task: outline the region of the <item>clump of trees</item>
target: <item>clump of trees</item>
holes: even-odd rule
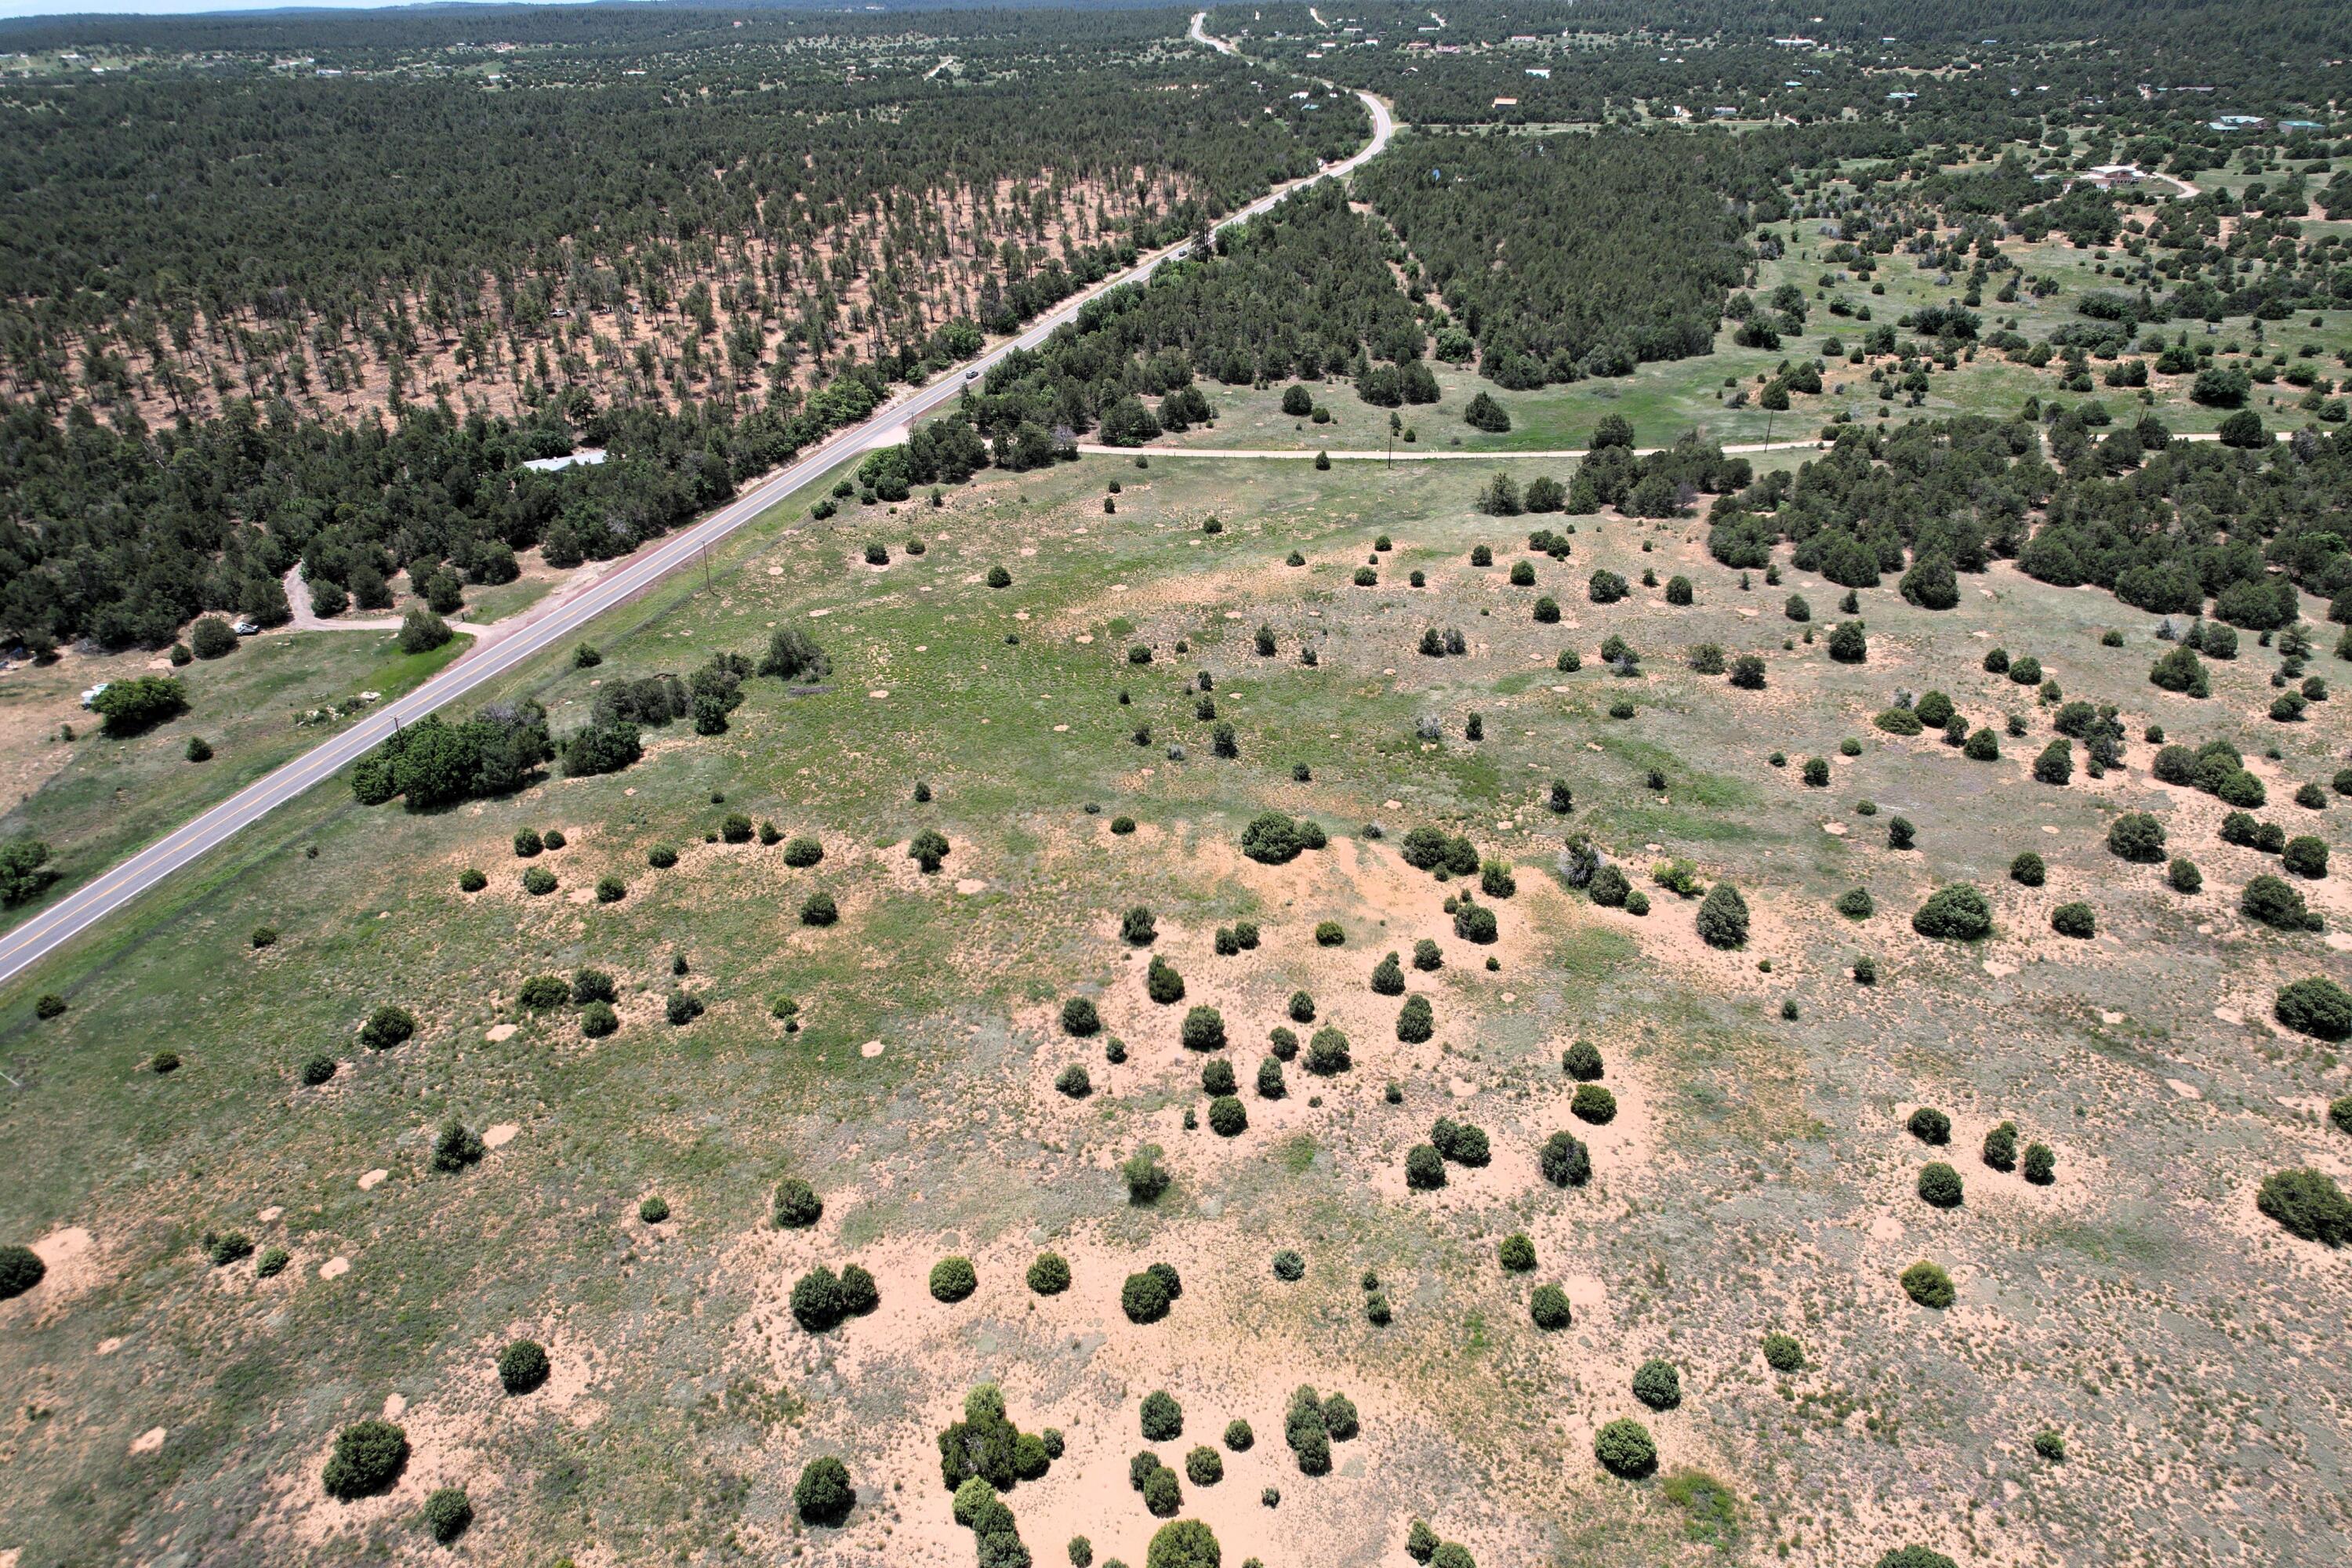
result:
[[[2327,976],[2313,976],[2290,983],[2279,990],[2274,1000],[2273,1016],[2286,1027],[2318,1039],[2333,1042],[2352,1038],[2352,993]]]
[[[1967,883],[1952,883],[1937,890],[1916,910],[1911,922],[1919,935],[1940,940],[1975,941],[1990,934],[1992,928],[1991,908],[1980,890]]]
[[[1295,819],[1283,813],[1267,811],[1255,818],[1244,828],[1241,842],[1244,853],[1253,859],[1269,865],[1286,864],[1305,850],[1324,848],[1328,840],[1322,827],[1311,820]]]
[[[1906,1268],[1900,1277],[1899,1282],[1906,1294],[1916,1303],[1936,1310],[1948,1308],[1956,1299],[1956,1289],[1948,1272],[1937,1264],[1927,1260],[1920,1260]]]
[[[410,810],[433,810],[462,800],[510,794],[530,783],[558,751],[549,733],[545,710],[537,701],[529,699],[487,705],[470,720],[452,724],[436,713],[404,727],[354,765],[351,778],[354,795],[362,805],[377,805],[402,796]]]
[[[386,1490],[403,1469],[411,1451],[404,1428],[386,1420],[368,1419],[348,1425],[338,1433],[331,1453],[322,1473],[322,1483],[329,1495],[340,1500],[348,1500]]]
[[[1597,1460],[1609,1471],[1624,1479],[1639,1479],[1652,1473],[1657,1466],[1656,1444],[1645,1426],[1629,1417],[1620,1417],[1604,1424],[1596,1434],[1594,1447]]]
[[[2336,1247],[2352,1242],[2352,1198],[2347,1198],[2333,1177],[2312,1168],[2303,1167],[2273,1173],[2264,1178],[2257,1193],[2257,1208],[2294,1236]]]

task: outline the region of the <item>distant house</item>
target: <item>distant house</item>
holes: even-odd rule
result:
[[[1724,119],[1736,117],[1738,111],[1736,106],[1719,106],[1712,107],[1710,111],[1712,118]]]
[[[1527,68],[1525,74],[1530,77],[1546,79],[1550,78],[1551,72],[1549,68]]]
[[[1497,97],[1493,100],[1492,107],[1497,108],[1506,107],[1516,107],[1519,100],[1515,97]]]

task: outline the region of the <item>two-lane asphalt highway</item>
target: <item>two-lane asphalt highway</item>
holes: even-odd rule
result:
[[[259,819],[326,780],[392,735],[396,723],[411,723],[581,633],[592,621],[694,561],[801,487],[868,448],[897,443],[913,421],[955,400],[968,382],[1015,349],[1034,348],[1092,299],[1111,289],[1148,279],[1165,262],[1188,247],[1181,243],[1140,259],[1136,267],[1073,297],[1011,341],[886,405],[862,424],[838,432],[809,455],[766,479],[699,523],[648,548],[593,585],[513,631],[474,649],[429,681],[257,781],[0,936],[0,983],[6,982]],[[1221,221],[1220,228],[1259,216],[1303,186],[1349,173],[1386,147],[1395,128],[1387,108],[1370,94],[1360,94],[1373,121],[1371,141],[1355,155],[1276,190]]]

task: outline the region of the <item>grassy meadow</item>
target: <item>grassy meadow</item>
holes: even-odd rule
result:
[[[552,654],[504,684],[575,726],[602,680],[691,668],[803,627],[833,660],[814,690],[754,678],[724,735],[655,730],[635,767],[429,813],[360,805],[339,780],[254,829],[0,998],[0,1128],[19,1179],[0,1186],[0,1239],[38,1242],[49,1278],[0,1310],[0,1553],[16,1568],[88,1563],[856,1561],[967,1564],[934,1444],[972,1384],[998,1381],[1022,1429],[1059,1429],[1066,1455],[1004,1499],[1041,1563],[1075,1534],[1131,1563],[1158,1523],[1126,1481],[1147,1390],[1183,1401],[1188,1447],[1245,1417],[1257,1441],[1184,1497],[1237,1563],[1391,1562],[1416,1516],[1489,1562],[1850,1563],[1911,1538],[1987,1561],[2283,1562],[2352,1540],[2340,1451],[2342,1259],[2259,1218],[2252,1185],[2281,1164],[2348,1165],[2318,1111],[2347,1077],[2336,1054],[2267,1022],[2279,983],[2341,968],[2351,905],[2338,874],[2304,888],[2329,929],[2287,937],[2239,917],[2236,891],[2272,859],[2218,841],[2219,802],[2151,781],[2142,728],[2238,743],[2271,794],[2264,816],[2346,849],[2345,804],[2293,805],[2352,742],[2339,700],[2294,726],[2265,719],[2276,655],[2250,639],[2202,702],[2150,687],[2153,617],[1996,566],[1944,615],[1863,590],[1868,661],[1838,665],[1781,606],[1801,593],[1825,631],[1840,590],[1716,566],[1698,523],[1580,519],[1567,562],[1524,552],[1524,523],[1470,511],[1483,464],[1338,465],[1103,457],[813,522],[806,493],[593,631],[599,666]],[[2056,788],[2030,777],[2050,721],[2032,693],[1979,668],[1998,644],[2127,720],[2128,768]],[[1415,826],[1465,835],[1516,879],[1490,948],[1456,937],[1443,884],[1397,854]],[[1353,1067],[1264,1099],[1250,1086],[1296,991],[1351,1040]],[[413,1448],[388,1495],[336,1503],[318,1478],[338,1427],[390,1412]],[[1936,688],[1978,723],[2027,722],[1995,762],[1871,725],[1897,690]],[[1302,1476],[1279,1437],[1296,1384],[1347,1391],[1364,1416],[1328,1477]],[[1194,1004],[1219,1008],[1250,1125],[1218,1136],[1178,1023]],[[817,1262],[871,1270],[880,1310],[813,1335],[787,1310],[794,1279]],[[1718,952],[1649,868],[1672,857],[1746,895],[1750,942]],[[2103,847],[2109,821],[2149,809],[2207,878],[2193,898]],[[1558,874],[1563,837],[1588,832],[1654,900],[1645,917],[1593,906]],[[522,982],[593,964],[615,976],[619,1030],[591,1039],[575,1007],[526,1008]],[[1414,1193],[1402,1163],[1441,1115],[1485,1128],[1493,1159]],[[1953,879],[1987,891],[1998,930],[1969,946],[1917,937],[1909,912]],[[1434,1006],[1434,1037],[1409,1044],[1369,971],[1427,937],[1444,963],[1407,979]],[[1599,406],[1589,384],[1514,400],[1515,439],[1574,445]],[[859,1504],[839,1531],[794,1518],[793,1479],[817,1455],[847,1462]],[[1592,1464],[1595,1429],[1631,1414],[1657,1435],[1659,1477],[1622,1482]],[[1713,400],[1664,365],[1621,393],[1644,438]],[[1276,867],[1241,855],[1242,828],[1266,809],[1313,818],[1329,843]],[[2049,1186],[1983,1167],[1976,1145],[2002,1119],[2057,1152]],[[1577,1121],[1560,1053],[1580,1038],[1602,1051],[1615,1120]],[[1119,1281],[1151,1260],[1176,1265],[1186,1289],[1164,1322],[1128,1321]],[[1595,567],[1691,579],[1696,602],[1587,600]],[[1140,904],[1187,995],[1156,1005],[1118,915]],[[535,1394],[503,1394],[491,1365],[515,1337],[546,1343],[555,1373]],[[426,1490],[467,1487],[475,1525],[446,1550],[416,1523]],[[1591,1145],[1590,1185],[1548,1185],[1535,1151],[1562,1130]],[[289,1255],[281,1273],[209,1263],[202,1238],[232,1229]],[[719,834],[730,813],[823,844],[814,866]],[[1761,692],[1688,668],[1699,643],[1764,658]],[[1156,1204],[1130,1204],[1116,1167],[1152,1144],[1174,1180]],[[825,1200],[814,1228],[775,1229],[769,1194],[796,1175]],[[1952,1309],[1914,1306],[1895,1277],[1922,1257],[1952,1271]],[[1643,1410],[1628,1384],[1653,1356],[1681,1368],[1680,1406]],[[1921,1161],[1948,1155],[1968,1183],[1958,1210],[1912,1194]],[[433,1170],[435,1134],[455,1118],[489,1144],[467,1170]],[[301,691],[384,679],[355,637]],[[415,1038],[372,1052],[354,1031],[384,1003],[415,1015]],[[943,1255],[973,1259],[978,1292],[946,1305],[923,1282]],[[1070,1259],[1070,1291],[1033,1295],[1022,1274],[1043,1248]],[[1951,1115],[1952,1149],[1925,1150],[1903,1128],[1917,1104]],[[1560,1285],[1575,1320],[1553,1333],[1529,1321],[1531,1286]],[[2098,935],[2059,937],[2051,909],[2092,902]],[[1094,999],[1106,1033],[1065,1035],[1061,1002]],[[1242,445],[1247,397],[1228,394],[1215,444]],[[1801,1371],[1766,1365],[1766,1331],[1802,1342]],[[197,675],[254,679],[267,642]],[[1532,1274],[1497,1268],[1500,1239],[1532,1237]],[[933,875],[908,856],[927,827],[951,847]],[[1632,679],[1598,657],[1612,634],[1643,656]],[[1428,627],[1461,631],[1464,656],[1417,654]],[[2049,861],[2039,889],[2004,876],[2025,848]],[[528,863],[511,847],[524,827],[567,837]],[[1213,933],[1242,921],[1262,944],[1220,955]],[[1877,912],[1849,921],[1831,901],[1859,885]],[[800,921],[821,889],[839,923]],[[1367,1321],[1368,1274],[1394,1318]],[[1338,400],[1348,430],[1385,416]]]

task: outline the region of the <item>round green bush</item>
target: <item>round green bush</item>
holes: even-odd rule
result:
[[[805,1228],[814,1225],[822,1216],[823,1202],[807,1182],[798,1177],[786,1177],[779,1184],[774,1194],[772,1211],[774,1224],[781,1228]]]
[[[1051,1296],[1064,1293],[1073,1281],[1068,1262],[1056,1253],[1048,1251],[1038,1254],[1028,1268],[1026,1278],[1028,1288],[1036,1294]]]
[[[837,922],[839,916],[837,905],[829,894],[821,889],[811,893],[803,901],[799,911],[799,919],[803,925],[814,927],[828,927]]]
[[[1442,1157],[1433,1144],[1417,1143],[1409,1148],[1405,1161],[1405,1174],[1408,1186],[1415,1190],[1433,1190],[1444,1185],[1446,1179]]]
[[[1147,994],[1153,1003],[1162,1005],[1169,1005],[1181,999],[1185,993],[1184,982],[1180,973],[1161,956],[1155,953],[1146,970]]]
[[[2014,1122],[2004,1121],[1988,1131],[1982,1144],[1981,1156],[1988,1167],[2005,1173],[2015,1169],[2018,1154],[2017,1131]]]
[[[845,1311],[850,1316],[863,1316],[876,1310],[879,1304],[878,1285],[872,1274],[861,1266],[851,1264],[844,1266],[839,1278],[840,1299]]]
[[[1309,1041],[1306,1059],[1307,1069],[1319,1076],[1328,1076],[1349,1069],[1351,1065],[1350,1043],[1347,1036],[1336,1027],[1327,1026],[1318,1029]]]
[[[1569,1327],[1572,1320],[1570,1305],[1563,1290],[1555,1284],[1544,1284],[1535,1288],[1530,1298],[1530,1311],[1532,1320],[1538,1328],[1549,1332]]]
[[[1906,1121],[1906,1129],[1924,1143],[1938,1146],[1948,1144],[1951,1128],[1950,1120],[1947,1114],[1934,1108],[1922,1106],[1916,1109]]]
[[[1064,1032],[1076,1037],[1089,1037],[1099,1032],[1102,1023],[1096,1004],[1087,997],[1079,996],[1068,999],[1062,1008],[1060,1019]]]
[[[2194,862],[2185,858],[2176,857],[2169,863],[2167,874],[2168,884],[2176,891],[2185,895],[2194,895],[2201,891],[2203,881],[2201,871]]]
[[[820,840],[803,836],[792,838],[783,846],[782,858],[786,866],[797,868],[805,868],[822,862],[824,853]]]
[[[2347,1095],[2331,1101],[2327,1109],[2328,1122],[2340,1132],[2352,1135],[2352,1095]]]
[[[2023,1153],[2021,1172],[2028,1182],[2039,1185],[2047,1185],[2055,1181],[2055,1152],[2046,1144],[2036,1142],[2028,1143]]]
[[[1914,1544],[1888,1551],[1878,1559],[1874,1568],[1958,1568],[1952,1558],[1921,1545]]]
[[[2266,873],[2252,878],[2242,891],[2239,910],[2248,918],[2276,930],[2293,931],[2306,930],[2314,918],[2300,892],[2279,878]]]
[[[1181,1436],[1183,1428],[1181,1406],[1171,1395],[1163,1390],[1150,1393],[1142,1400],[1139,1414],[1141,1435],[1150,1442],[1171,1441]]]
[[[2011,879],[2025,887],[2039,888],[2045,884],[2047,873],[2045,861],[2037,852],[2029,850],[2021,853],[2011,860],[2008,873]]]
[[[543,1010],[562,1005],[571,999],[571,988],[568,983],[556,975],[535,975],[525,980],[518,990],[518,1001],[522,1006],[534,1010]]]
[[[1747,943],[1749,929],[1749,913],[1746,902],[1735,886],[1727,880],[1715,884],[1702,902],[1696,917],[1697,934],[1711,947],[1726,950],[1738,949]]]
[[[526,892],[535,897],[544,896],[557,890],[558,879],[543,867],[534,866],[523,872],[521,884]]]
[[[2306,1167],[2276,1172],[2264,1178],[2257,1193],[2258,1210],[2293,1235],[2334,1247],[2352,1242],[2352,1199],[2347,1199],[2332,1176]]]
[[[1637,1369],[1633,1380],[1633,1391],[1636,1398],[1654,1410],[1664,1411],[1678,1406],[1682,1399],[1678,1370],[1670,1361],[1654,1358],[1645,1362]]]
[[[1596,1125],[1604,1125],[1612,1121],[1617,1113],[1616,1100],[1611,1090],[1596,1083],[1583,1083],[1579,1085],[1571,1099],[1570,1110],[1578,1118]]]
[[[2328,873],[2330,849],[2324,840],[2310,835],[2299,835],[2285,841],[2281,849],[2283,868],[2293,875],[2308,879],[2320,879]]]
[[[1591,1178],[1591,1164],[1588,1147],[1571,1134],[1563,1131],[1551,1134],[1539,1151],[1539,1165],[1544,1178],[1555,1186],[1584,1185]]]
[[[1186,1456],[1185,1475],[1194,1485],[1205,1487],[1216,1484],[1223,1479],[1223,1465],[1222,1458],[1215,1449],[1205,1445],[1193,1447]]]
[[[1805,1356],[1801,1342],[1788,1333],[1774,1331],[1764,1335],[1761,1342],[1761,1350],[1768,1365],[1774,1371],[1787,1373],[1801,1369],[1805,1363]]]
[[[416,1028],[415,1019],[405,1008],[386,1005],[374,1010],[359,1032],[359,1042],[371,1049],[383,1050],[394,1047],[412,1037]]]
[[[544,1384],[552,1370],[545,1348],[537,1342],[526,1339],[511,1342],[503,1348],[497,1361],[497,1373],[501,1385],[509,1395],[530,1394]]]
[[[1166,1287],[1160,1278],[1147,1270],[1128,1276],[1122,1286],[1121,1296],[1122,1310],[1130,1321],[1139,1324],[1154,1323],[1165,1318],[1170,1309],[1171,1298]]]
[[[461,891],[471,893],[479,892],[488,886],[488,877],[477,868],[468,868],[460,871],[458,881]]]
[[[408,1458],[409,1446],[403,1427],[380,1419],[367,1419],[347,1426],[339,1433],[321,1477],[327,1493],[342,1501],[383,1491],[392,1484]]]
[[[1215,1098],[1210,1104],[1208,1119],[1212,1130],[1220,1136],[1229,1138],[1236,1136],[1247,1129],[1248,1122],[1245,1109],[1241,1100],[1235,1096],[1228,1094]]]
[[[2052,911],[2051,925],[2059,934],[2076,940],[2088,940],[2096,934],[2096,916],[2094,908],[2086,902],[2074,901],[2059,905]]]
[[[1565,1049],[1562,1055],[1562,1068],[1569,1076],[1580,1081],[1592,1081],[1603,1077],[1603,1060],[1598,1049],[1587,1042],[1579,1040]]]
[[[1327,920],[1318,923],[1314,929],[1313,937],[1318,945],[1328,947],[1341,945],[1345,942],[1345,931],[1339,921]]]
[[[1153,1536],[1147,1549],[1145,1568],[1219,1568],[1222,1549],[1209,1526],[1196,1520],[1181,1520],[1163,1525]],[[1169,1473],[1172,1486],[1173,1472]]]
[[[1223,1049],[1226,1043],[1225,1028],[1220,1012],[1213,1006],[1200,1005],[1190,1008],[1180,1030],[1181,1044],[1187,1050],[1212,1051]]]
[[[978,1281],[976,1272],[970,1259],[960,1256],[950,1256],[938,1261],[929,1271],[928,1288],[933,1299],[943,1303],[953,1304],[967,1299],[976,1289]]]
[[[436,1489],[427,1496],[422,1510],[422,1519],[428,1531],[438,1544],[450,1544],[467,1529],[473,1521],[474,1512],[468,1494],[462,1489],[451,1486]]]
[[[583,1034],[591,1038],[604,1037],[615,1032],[620,1025],[616,1011],[608,1002],[599,1000],[591,1003],[583,1008],[580,1016]]]
[[[1839,896],[1834,907],[1840,914],[1853,920],[1864,920],[1874,913],[1874,901],[1866,889],[1856,887]]]
[[[1283,1098],[1287,1091],[1281,1063],[1276,1057],[1268,1057],[1261,1061],[1256,1072],[1255,1084],[1257,1093],[1262,1099],[1275,1100]]]
[[[1091,1092],[1091,1078],[1084,1066],[1075,1063],[1065,1067],[1057,1075],[1054,1084],[1057,1090],[1069,1098],[1082,1099]]]
[[[1301,1255],[1293,1249],[1284,1248],[1276,1251],[1273,1257],[1272,1268],[1276,1278],[1286,1281],[1295,1282],[1303,1277],[1306,1265]]]
[[[2109,851],[2118,858],[2133,863],[2156,864],[2165,858],[2166,830],[2154,816],[2142,812],[2128,812],[2119,816],[2111,824],[2105,839]]]
[[[839,1279],[829,1268],[820,1265],[804,1273],[794,1286],[790,1298],[790,1307],[800,1326],[811,1333],[823,1333],[838,1325],[847,1312]]]
[[[856,1504],[856,1492],[845,1466],[839,1458],[828,1456],[813,1460],[803,1467],[792,1492],[795,1510],[803,1522],[836,1528],[845,1521]]]
[[[39,1284],[46,1275],[46,1264],[30,1247],[18,1244],[0,1245],[0,1300],[10,1300],[26,1293]]]
[[[1530,1238],[1523,1233],[1514,1233],[1504,1238],[1498,1247],[1498,1261],[1504,1269],[1510,1272],[1527,1272],[1536,1268],[1538,1261],[1534,1246]]]
[[[1408,999],[1401,1010],[1395,1027],[1396,1037],[1402,1043],[1414,1044],[1424,1043],[1433,1037],[1433,1011],[1426,997],[1416,995]]]
[[[1906,1268],[1900,1277],[1900,1282],[1906,1294],[1917,1304],[1937,1310],[1948,1308],[1956,1300],[1956,1290],[1948,1271],[1931,1261],[1920,1260]]]
[[[649,867],[658,869],[666,869],[674,867],[678,859],[677,852],[674,847],[665,844],[652,846],[647,851],[646,859]]]
[[[666,1222],[670,1216],[670,1208],[666,1200],[655,1194],[643,1199],[638,1207],[638,1216],[641,1222],[649,1225],[657,1225]]]
[[[607,874],[600,878],[594,889],[594,897],[599,903],[612,903],[620,901],[625,897],[627,889],[625,882],[615,875]]]
[[[1990,906],[1982,893],[1969,883],[1952,883],[1933,892],[1915,913],[1912,921],[1915,931],[1923,936],[1941,940],[1975,941],[1990,934],[1992,928]]]
[[[1929,1163],[1922,1167],[1916,1184],[1917,1196],[1933,1206],[1948,1209],[1959,1206],[1963,1200],[1963,1185],[1960,1176],[1949,1163],[1938,1161]]]
[[[2276,1003],[2272,1001],[2272,1016],[2298,1035],[2310,1035],[2311,1038],[2336,1041],[2352,1037],[2352,993],[2324,974],[2280,986]]]
[[[299,1071],[299,1080],[307,1087],[319,1087],[332,1079],[339,1069],[339,1064],[331,1056],[318,1054],[305,1059]]]
[[[2066,1456],[2066,1444],[2063,1436],[2053,1429],[2045,1428],[2036,1433],[2032,1441],[2037,1456],[2053,1463],[2063,1462]]]
[[[1643,1423],[1622,1416],[1604,1425],[1595,1436],[1595,1455],[1604,1468],[1623,1479],[1642,1479],[1656,1468],[1657,1452],[1654,1441]]]

